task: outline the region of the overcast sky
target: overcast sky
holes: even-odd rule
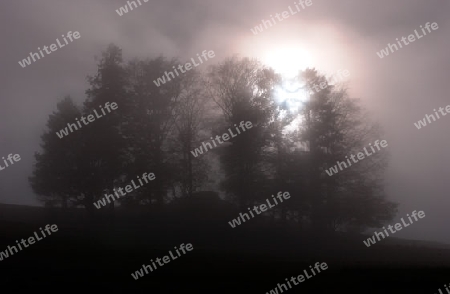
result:
[[[126,60],[135,57],[155,57],[161,54],[186,60],[205,50],[214,50],[217,57],[207,62],[214,63],[234,54],[261,58],[282,48],[301,48],[311,53],[311,61],[316,68],[325,73],[331,73],[339,69],[350,70],[348,83],[352,96],[361,98],[374,119],[380,122],[384,128],[390,151],[391,161],[387,176],[389,198],[400,203],[399,219],[414,210],[424,210],[427,217],[395,235],[399,237],[435,240],[450,243],[448,232],[450,199],[449,194],[450,157],[448,153],[450,116],[442,118],[419,130],[413,124],[436,108],[449,105],[448,80],[450,73],[449,48],[450,2],[446,0],[337,0],[313,0],[313,5],[255,36],[250,30],[272,14],[280,13],[294,6],[294,1],[268,1],[230,0],[226,1],[186,0],[151,0],[121,17],[115,11],[127,1],[85,0],[70,1],[62,0],[16,1],[2,1],[0,12],[0,29],[2,38],[0,92],[0,156],[19,153],[23,160],[0,172],[0,203],[38,205],[26,179],[31,174],[34,152],[39,151],[40,138],[49,115],[55,108],[57,101],[69,94],[80,103],[85,99],[84,91],[88,88],[85,76],[95,74],[96,64],[94,58],[112,42],[122,48]],[[39,47],[48,46],[69,31],[80,31],[81,38],[22,69],[17,63]],[[397,38],[410,35],[428,22],[437,22],[440,28],[382,59],[375,54]]]

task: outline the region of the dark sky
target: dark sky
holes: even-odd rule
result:
[[[0,57],[1,70],[0,87],[0,156],[18,153],[23,159],[0,173],[0,202],[4,203],[37,205],[26,178],[31,174],[34,152],[39,150],[40,137],[49,115],[55,108],[57,101],[69,94],[80,103],[88,86],[85,76],[95,73],[96,65],[94,59],[111,41],[122,48],[125,59],[136,57],[154,57],[162,53],[169,57],[179,57],[183,60],[189,59],[204,50],[214,50],[216,55],[211,64],[235,54],[262,58],[267,53],[300,43],[312,54],[316,68],[329,74],[339,69],[348,69],[351,73],[348,84],[352,96],[361,98],[374,119],[384,127],[389,147],[391,161],[387,176],[389,198],[400,203],[399,219],[414,210],[424,210],[427,217],[396,234],[397,237],[437,240],[450,243],[448,232],[450,199],[449,194],[450,157],[448,153],[450,116],[444,117],[418,131],[413,124],[436,108],[450,104],[447,79],[450,75],[449,48],[449,24],[450,2],[446,0],[363,0],[313,0],[312,6],[255,36],[249,30],[271,15],[286,10],[294,1],[262,1],[234,0],[222,1],[178,0],[150,1],[120,17],[115,11],[127,1],[76,0],[34,0],[2,1],[0,12],[0,28],[3,44]],[[427,22],[438,22],[439,29],[381,60],[375,53],[397,38],[409,35]],[[56,38],[70,31],[80,31],[81,38],[24,68],[17,63],[39,47],[54,43]]]

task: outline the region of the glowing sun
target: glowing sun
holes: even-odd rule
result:
[[[298,74],[300,70],[304,70],[309,67],[313,67],[314,65],[313,59],[311,54],[306,50],[301,47],[280,47],[280,48],[268,51],[263,59],[263,63],[272,68],[284,78],[294,78]]]

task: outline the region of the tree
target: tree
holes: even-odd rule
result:
[[[326,174],[324,170],[340,161],[346,161],[345,156],[358,153],[369,143],[381,138],[382,133],[380,127],[368,120],[368,116],[355,99],[349,99],[346,88],[329,85],[325,77],[320,75],[314,70],[306,70],[302,76],[306,84],[306,90],[311,93],[309,102],[305,104],[303,111],[304,122],[301,127],[301,139],[309,143],[309,155],[311,160],[310,171],[311,195],[313,213],[312,218],[315,228],[320,230],[335,229],[340,226],[357,225],[361,227],[378,226],[384,221],[391,219],[395,213],[396,205],[386,200],[383,188],[382,177],[387,164],[387,152],[383,151],[331,176]],[[325,82],[327,86],[319,91],[313,85],[318,85]]]
[[[168,61],[163,56],[150,60],[133,60],[127,67],[129,82],[130,99],[127,104],[128,113],[127,124],[124,129],[127,135],[127,156],[132,165],[130,169],[138,173],[153,172],[157,180],[140,188],[137,201],[141,203],[150,203],[155,202],[161,206],[164,202],[164,198],[172,185],[176,176],[175,156],[169,151],[174,149],[170,139],[175,135],[174,128],[181,91],[182,76],[174,78],[157,86],[153,81],[160,77],[178,63],[175,59]]]
[[[269,123],[266,129],[266,141],[264,151],[264,156],[263,161],[268,162],[268,178],[271,180],[267,182],[268,187],[265,189],[273,190],[274,195],[280,191],[293,193],[296,185],[292,185],[292,175],[294,170],[290,168],[290,163],[291,155],[289,151],[293,146],[293,142],[288,134],[285,130],[293,121],[296,115],[295,111],[288,104],[286,98],[287,91],[284,84],[290,81],[283,80],[281,76],[274,76],[272,88],[276,89],[273,100],[280,100],[285,102],[279,103],[272,103],[270,109],[270,116]],[[280,210],[281,214],[281,219],[284,223],[287,219],[288,209],[298,205],[298,201],[294,200],[287,202],[280,203],[274,211]],[[292,197],[298,200],[300,197]]]
[[[61,138],[56,133],[67,127],[67,123],[75,123],[77,119],[81,117],[81,110],[77,107],[69,96],[67,96],[57,104],[57,111],[52,113],[49,117],[47,124],[48,130],[41,135],[41,144],[42,152],[35,152],[35,162],[32,176],[28,179],[34,192],[39,196],[39,200],[47,204],[59,205],[65,208],[68,207],[69,200],[74,200],[78,192],[77,183],[81,166],[79,161],[80,157],[79,148],[76,148],[80,142],[81,136],[80,131],[71,133]]]
[[[126,73],[123,64],[121,49],[112,44],[102,53],[102,57],[99,61],[96,75],[87,77],[91,87],[86,92],[87,98],[84,104],[83,114],[86,116],[96,113],[102,114],[101,109],[107,102],[117,104],[118,109],[106,113],[91,123],[82,131],[85,139],[82,147],[84,176],[82,180],[82,185],[84,192],[84,196],[80,201],[92,214],[94,210],[93,202],[102,197],[104,193],[111,193],[113,188],[121,182],[121,178],[124,174],[125,157],[124,155],[125,141],[122,132],[123,118],[126,111],[127,92],[126,91]],[[110,204],[114,208],[114,201]]]
[[[263,66],[257,61],[246,58],[241,59],[233,57],[216,66],[212,66],[209,76],[209,87],[210,95],[221,109],[223,114],[223,128],[217,132],[219,136],[228,131],[229,128],[233,129],[242,122],[250,121],[254,127],[229,140],[232,144],[224,150],[221,160],[226,177],[222,184],[225,191],[237,197],[240,208],[242,209],[255,200],[263,197],[259,191],[263,179],[260,163],[262,148],[264,144],[264,130],[268,125],[270,116],[272,100],[272,87],[276,78],[273,72]]]
[[[50,115],[48,125],[49,131],[42,135],[42,143],[43,153],[35,153],[36,162],[34,171],[30,181],[33,190],[40,196],[42,201],[60,201],[65,208],[69,199],[74,206],[83,205],[92,218],[95,211],[93,203],[106,192],[111,191],[123,173],[124,157],[124,141],[121,131],[122,118],[124,110],[120,110],[126,99],[125,80],[121,51],[118,47],[111,44],[103,54],[98,66],[98,71],[96,75],[88,78],[91,88],[86,91],[87,97],[82,110],[75,106],[71,99],[67,97],[57,105],[57,112]],[[55,133],[65,128],[68,124],[73,124],[76,131],[60,138]],[[109,113],[100,111],[106,102],[118,104],[118,109]],[[93,116],[95,121],[85,120],[89,116]],[[98,112],[94,117],[94,111]]]
[[[199,72],[193,70],[185,74],[182,81],[182,90],[180,94],[180,100],[176,110],[176,119],[175,124],[177,131],[177,137],[180,147],[179,151],[182,155],[180,162],[180,173],[181,188],[183,196],[187,196],[192,197],[193,192],[203,183],[207,176],[208,166],[205,157],[199,157],[194,159],[191,153],[194,147],[192,144],[199,141],[199,132],[205,125],[204,121],[206,117],[205,113],[208,108],[208,104],[206,93],[204,89],[204,82]]]

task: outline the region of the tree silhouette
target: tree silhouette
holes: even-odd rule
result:
[[[125,130],[128,143],[128,155],[132,163],[131,169],[136,173],[153,172],[158,180],[144,186],[139,192],[138,202],[149,204],[155,202],[159,205],[163,205],[168,191],[172,186],[176,177],[175,157],[170,151],[174,148],[170,141],[175,135],[176,110],[180,101],[182,77],[176,77],[157,87],[153,81],[164,75],[164,72],[169,71],[179,63],[174,59],[169,61],[162,57],[150,60],[133,60],[128,66],[128,76],[130,87],[130,96],[128,102],[128,121]]]
[[[80,174],[81,167],[80,154],[79,149],[73,147],[80,143],[81,133],[76,131],[64,137],[59,138],[56,133],[67,127],[67,123],[75,123],[76,119],[81,118],[81,110],[77,107],[69,96],[67,96],[57,104],[57,111],[52,113],[49,117],[47,125],[48,130],[41,135],[41,144],[42,152],[35,152],[35,162],[32,176],[28,179],[33,190],[39,197],[40,201],[50,205],[59,205],[65,208],[68,207],[69,200],[75,200],[80,192],[77,180]]]
[[[250,121],[254,127],[229,140],[233,144],[224,150],[221,160],[226,178],[222,184],[225,190],[237,198],[240,208],[244,209],[255,200],[262,198],[258,188],[263,181],[260,162],[264,140],[264,130],[269,124],[272,90],[271,88],[276,77],[272,71],[268,70],[257,61],[246,58],[241,59],[233,57],[216,66],[212,67],[209,75],[210,95],[222,110],[224,123],[223,128],[217,133],[224,134],[230,128],[236,133],[235,128],[242,122]]]
[[[340,171],[332,176],[328,176],[324,171],[338,161],[344,161],[346,156],[360,152],[370,143],[381,139],[382,132],[378,125],[373,124],[355,99],[350,99],[345,88],[337,88],[329,84],[325,77],[320,75],[314,70],[306,70],[302,77],[306,82],[306,89],[311,93],[310,100],[304,105],[303,116],[305,120],[301,127],[301,139],[309,143],[309,151],[311,159],[310,181],[311,185],[312,215],[312,221],[319,230],[334,229],[341,225],[360,226],[379,226],[381,222],[392,218],[395,212],[396,205],[385,200],[385,195],[383,191],[382,176],[387,164],[387,154],[385,150],[363,160],[347,169]],[[327,87],[318,92],[312,86],[322,83],[326,83]]]
[[[208,167],[204,157],[198,157],[194,159],[191,152],[194,148],[193,143],[198,143],[200,136],[200,130],[205,127],[206,112],[209,104],[204,86],[205,82],[199,72],[193,70],[186,73],[183,78],[179,104],[176,110],[176,119],[175,124],[177,131],[177,136],[176,138],[179,143],[180,147],[179,151],[182,155],[180,161],[180,176],[181,188],[183,196],[187,196],[191,197],[194,191],[203,183],[207,176]]]
[[[112,44],[102,53],[102,57],[99,61],[97,74],[88,78],[91,87],[86,91],[87,98],[84,104],[83,114],[87,116],[98,112],[102,116],[99,117],[82,130],[85,145],[81,146],[83,154],[83,167],[85,174],[82,182],[85,189],[83,203],[92,214],[95,210],[93,205],[94,201],[104,196],[105,193],[112,193],[114,187],[121,183],[121,177],[123,174],[125,141],[121,132],[121,128],[125,111],[124,107],[127,96],[126,89],[126,76],[123,64],[121,49]],[[117,103],[118,109],[111,111],[105,111],[106,115],[100,110],[108,103]],[[111,202],[111,206],[114,207],[114,202]]]
[[[324,171],[349,155],[358,153],[371,142],[382,139],[382,130],[370,120],[357,100],[349,98],[346,89],[339,85],[331,85],[324,76],[312,69],[301,72],[297,78],[304,87],[298,90],[310,97],[296,112],[287,102],[280,102],[275,90],[284,85],[281,76],[257,61],[247,58],[231,57],[216,65],[211,66],[207,73],[191,70],[158,85],[153,82],[179,64],[176,59],[168,60],[162,56],[152,59],[135,59],[125,64],[122,59],[122,52],[116,45],[110,45],[99,60],[97,73],[88,79],[90,87],[86,92],[87,98],[81,111],[68,96],[57,105],[57,111],[50,115],[47,125],[48,129],[42,136],[42,152],[35,155],[37,161],[29,183],[42,201],[67,207],[70,203],[75,206],[83,205],[92,217],[96,210],[92,204],[114,188],[124,186],[143,173],[155,173],[156,179],[119,200],[122,205],[154,205],[158,207],[179,197],[202,193],[200,189],[206,180],[221,182],[214,193],[222,191],[242,210],[261,202],[280,191],[290,193],[291,199],[270,210],[274,220],[310,222],[319,233],[339,229],[361,231],[368,227],[376,227],[395,216],[396,204],[387,201],[383,188],[383,175],[389,158],[385,149],[331,176]],[[253,127],[244,131],[211,152],[194,158],[191,152],[202,142],[235,129],[242,122],[250,121]],[[118,109],[99,118],[90,124],[60,139],[55,133],[81,117],[91,114],[107,102],[117,102]],[[216,174],[210,173],[213,167],[220,171]],[[316,85],[326,85],[318,91]]]

